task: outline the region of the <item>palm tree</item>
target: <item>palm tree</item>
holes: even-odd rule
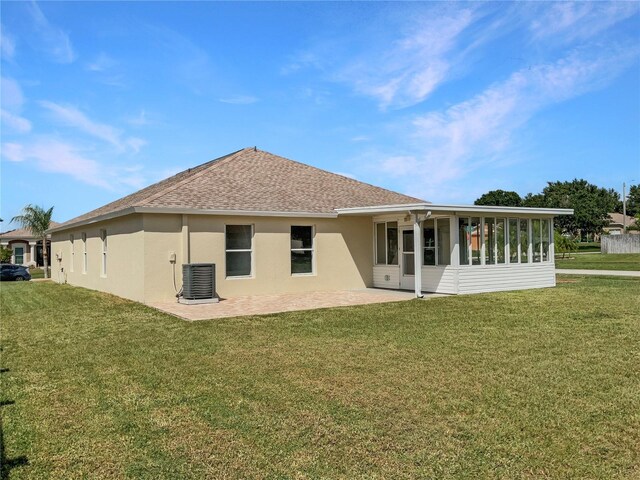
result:
[[[29,230],[35,238],[42,238],[42,246],[44,269],[44,278],[48,278],[48,260],[46,232],[49,229],[54,206],[47,210],[39,206],[29,204],[24,207],[21,214],[12,218],[11,222],[16,222],[23,228]]]

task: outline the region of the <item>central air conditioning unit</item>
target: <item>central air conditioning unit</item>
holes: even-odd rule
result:
[[[179,299],[179,302],[185,304],[192,304],[215,303],[219,301],[215,291],[215,264],[209,263],[195,263],[193,264],[183,264],[182,268],[183,272],[183,286],[182,295]]]

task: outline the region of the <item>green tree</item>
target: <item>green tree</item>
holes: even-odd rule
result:
[[[24,207],[20,215],[13,217],[11,221],[18,223],[21,227],[30,231],[34,237],[42,239],[43,249],[44,277],[48,279],[48,254],[46,246],[46,231],[49,230],[54,206],[45,211],[42,207],[28,204]]]
[[[506,191],[498,189],[487,192],[477,199],[474,203],[475,205],[494,206],[509,206],[518,207],[522,205],[522,199],[518,193],[514,191]]]
[[[630,186],[628,196],[627,195],[626,211],[627,215],[631,216],[635,216],[640,213],[640,184]],[[622,206],[619,212],[622,213]]]
[[[609,221],[608,214],[614,211],[617,204],[620,200],[619,195],[615,190],[598,187],[583,180],[574,179],[573,181],[559,182],[548,182],[542,193],[544,197],[544,206],[550,208],[569,208],[574,210],[574,215],[561,215],[556,218],[556,225],[564,232],[576,235],[580,232],[584,234],[596,234],[601,232],[604,226],[608,225]]]
[[[562,254],[563,259],[565,258],[565,254],[569,254],[569,255],[577,250],[577,243],[574,239],[563,234],[557,230],[554,230],[554,244],[555,252]]]
[[[12,253],[12,249],[4,246],[0,246],[0,263],[9,263],[11,259]]]
[[[546,200],[544,194],[538,194],[528,193],[524,198],[522,204],[523,207],[534,208],[546,208]]]

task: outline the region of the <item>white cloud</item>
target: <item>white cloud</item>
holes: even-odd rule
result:
[[[454,51],[460,36],[474,21],[474,12],[470,9],[462,9],[452,13],[430,14],[421,18],[411,32],[397,41],[386,51],[370,53],[342,71],[337,78],[353,84],[358,92],[376,99],[382,108],[410,106],[423,101],[441,84],[447,80],[452,66],[458,59]]]
[[[311,52],[300,52],[292,57],[290,62],[279,70],[282,75],[288,75],[299,71],[305,68],[313,67],[314,68],[321,68],[321,63],[319,57],[315,54]]]
[[[19,84],[13,79],[5,77],[0,77],[0,87],[1,103],[3,108],[20,109],[24,102],[24,97]]]
[[[0,109],[0,116],[3,128],[4,129],[8,129],[16,133],[26,133],[30,132],[32,127],[31,122],[27,119],[18,115],[11,113],[4,109]]]
[[[73,127],[89,135],[104,141],[122,151],[130,148],[136,154],[142,146],[146,145],[146,141],[142,139],[132,137],[128,138],[123,138],[122,131],[112,126],[94,121],[89,118],[77,108],[70,106],[65,106],[49,101],[41,101],[40,105],[51,113],[56,120],[67,126]]]
[[[219,99],[220,102],[229,104],[244,105],[252,104],[257,102],[258,100],[255,96],[240,95],[235,95]]]
[[[117,62],[105,53],[103,52],[97,56],[95,60],[86,64],[85,68],[90,71],[97,72],[103,72],[110,69],[116,65],[117,65]]]
[[[41,101],[40,105],[52,113],[55,119],[66,125],[74,127],[90,135],[105,141],[118,148],[122,148],[121,136],[121,132],[117,129],[111,126],[92,121],[83,113],[75,107],[65,106],[48,101]]]
[[[133,126],[138,127],[149,125],[151,122],[148,117],[146,112],[143,108],[137,115],[128,117],[124,120],[128,123]]]
[[[138,153],[143,146],[147,145],[148,142],[146,140],[134,137],[129,137],[126,142],[128,146],[132,149],[134,153]]]
[[[40,40],[41,47],[49,56],[53,61],[64,64],[71,63],[75,60],[76,56],[69,37],[67,33],[55,25],[51,24],[35,1],[29,3],[27,7],[35,26],[35,31]]]
[[[23,162],[33,164],[39,171],[55,173],[66,175],[80,182],[113,191],[131,188],[140,188],[149,182],[141,165],[124,165],[115,163],[111,160],[107,163],[96,160],[97,152],[93,151],[91,155],[87,155],[88,150],[72,142],[50,137],[37,137],[27,142],[6,142],[2,144],[2,158],[7,161],[14,162]]]
[[[9,61],[13,59],[15,54],[15,42],[13,37],[6,33],[4,25],[0,25],[0,46],[1,54],[2,58]]]
[[[73,145],[54,139],[41,139],[29,144],[7,143],[2,144],[2,155],[6,160],[14,162],[23,162],[30,161],[34,162],[39,170],[46,172],[60,173],[68,175],[84,183],[110,189],[111,185],[105,179],[105,175],[99,163],[82,155]]]
[[[31,130],[32,126],[30,121],[21,115],[21,111],[25,100],[19,84],[13,79],[5,77],[0,77],[0,117],[3,130],[8,132],[22,134],[27,133]]]
[[[389,175],[405,179],[409,187],[416,195],[468,175],[481,166],[503,161],[512,147],[513,136],[537,113],[548,107],[602,87],[630,65],[638,53],[637,47],[619,46],[615,48],[610,46],[598,50],[592,47],[577,51],[554,63],[544,64],[515,72],[507,80],[497,83],[470,99],[454,105],[443,111],[434,111],[414,118],[413,150],[408,155],[383,157],[376,162],[379,168]]]
[[[636,2],[559,2],[552,5],[530,22],[530,30],[535,40],[545,40],[551,37],[562,37],[568,40],[583,39],[588,39],[609,28],[615,24],[638,13],[640,9],[640,5]]]

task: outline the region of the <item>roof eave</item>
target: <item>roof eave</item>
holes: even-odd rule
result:
[[[235,216],[281,217],[308,218],[337,218],[339,214],[332,212],[325,213],[321,212],[269,211],[237,210],[205,209],[201,209],[178,207],[149,207],[139,206],[137,207],[130,207],[106,214],[49,229],[47,233],[57,232],[92,224],[131,214],[139,213],[177,214],[200,215]]]
[[[429,211],[434,212],[473,213],[516,214],[541,215],[555,216],[558,215],[569,215],[574,213],[572,209],[542,208],[491,206],[469,205],[441,204],[419,203],[415,204],[389,205],[336,209],[337,215],[377,215],[395,213],[418,212],[425,212]]]

